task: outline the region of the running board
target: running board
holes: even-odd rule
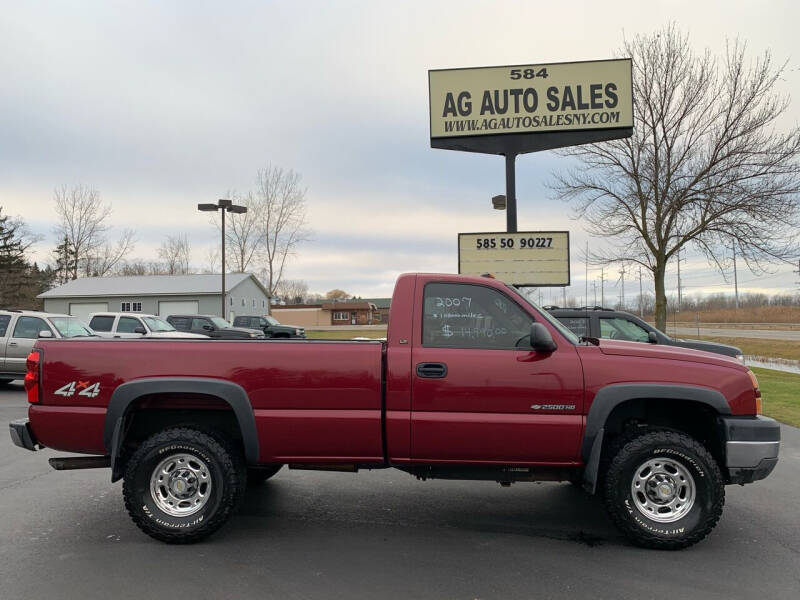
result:
[[[61,457],[48,459],[50,466],[54,469],[59,471],[64,470],[89,469],[94,468],[107,468],[111,466],[111,460],[110,456],[83,456],[81,457]]]
[[[306,470],[327,471],[348,472],[352,472],[354,473],[358,471],[358,466],[354,464],[334,464],[336,463],[329,464],[307,463],[291,463],[287,466],[293,470]]]

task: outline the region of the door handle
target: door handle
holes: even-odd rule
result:
[[[419,378],[444,378],[447,374],[447,366],[443,363],[435,363],[425,362],[423,363],[419,363],[416,368],[416,373]]]
[[[7,344],[11,347],[17,347],[18,344],[15,342],[10,342]]]

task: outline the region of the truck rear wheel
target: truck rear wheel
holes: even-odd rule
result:
[[[173,428],[154,434],[139,446],[126,466],[123,489],[126,508],[135,524],[144,532],[154,538],[169,543],[193,543],[206,537],[218,529],[227,521],[242,495],[245,484],[241,460],[232,449],[209,435],[189,428]]]
[[[724,483],[717,463],[705,447],[687,435],[672,431],[654,431],[638,436],[624,444],[612,458],[605,477],[604,498],[607,511],[617,527],[638,545],[649,548],[674,550],[691,546],[706,537],[720,519],[724,503]]]

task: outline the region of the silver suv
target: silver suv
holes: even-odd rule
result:
[[[26,371],[26,359],[38,338],[65,338],[90,337],[95,335],[93,331],[79,319],[70,315],[21,310],[0,310],[0,384],[23,378]]]

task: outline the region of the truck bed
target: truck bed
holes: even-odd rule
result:
[[[45,341],[40,343],[43,368],[41,403],[31,407],[30,418],[34,430],[42,432],[52,448],[71,452],[106,453],[102,437],[106,408],[113,392],[121,384],[154,377],[190,377],[228,380],[242,387],[250,399],[260,440],[259,462],[338,462],[379,463],[383,461],[382,440],[382,367],[383,343],[364,341],[292,340],[217,341],[199,340],[104,340],[82,339]],[[96,397],[80,393],[98,383]],[[79,428],[67,427],[72,418],[84,424]],[[58,393],[71,382],[76,382],[76,390],[69,395],[70,388]],[[172,406],[178,408],[185,399],[175,398]],[[86,428],[86,416],[94,426]]]

